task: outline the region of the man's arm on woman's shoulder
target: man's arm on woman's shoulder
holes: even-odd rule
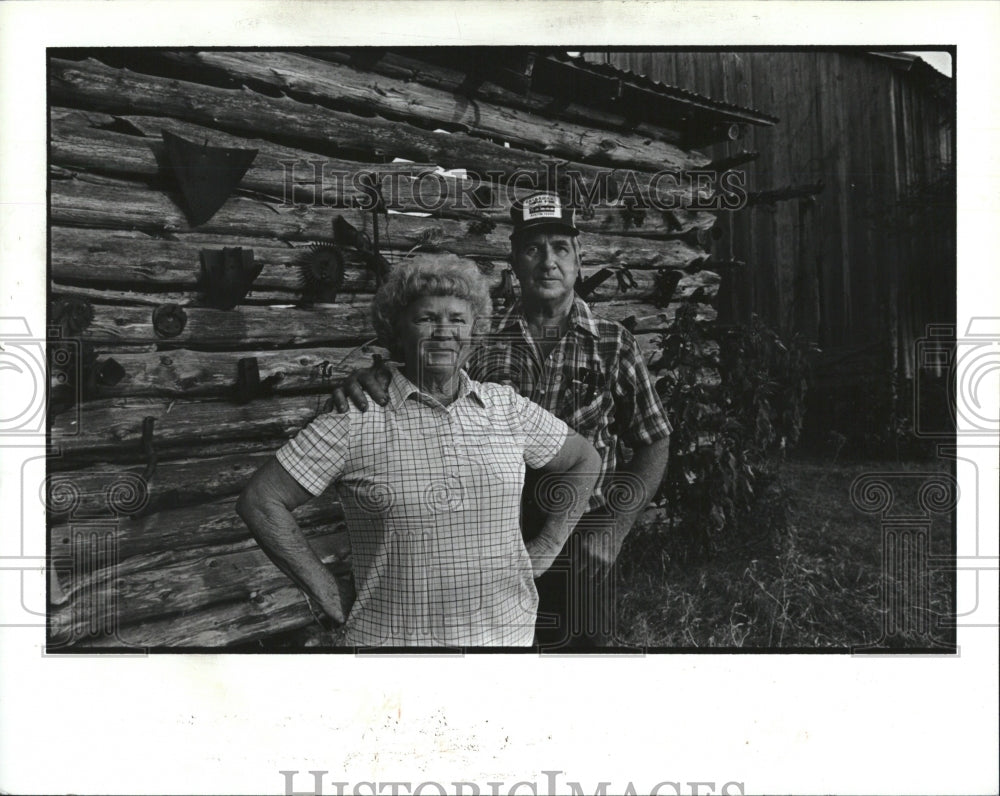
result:
[[[388,386],[392,378],[391,370],[379,356],[371,367],[354,370],[342,381],[334,386],[324,408],[324,412],[335,411],[340,414],[348,413],[351,403],[362,412],[368,410],[368,395],[380,406],[384,406],[388,399]]]

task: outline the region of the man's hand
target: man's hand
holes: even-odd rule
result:
[[[324,412],[336,411],[341,414],[349,411],[349,401],[361,411],[366,411],[368,407],[368,395],[379,405],[384,406],[388,399],[387,390],[391,377],[391,371],[382,358],[376,355],[372,367],[353,371],[340,384],[335,385],[324,407]]]

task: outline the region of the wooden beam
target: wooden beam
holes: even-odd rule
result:
[[[254,471],[266,462],[282,442],[274,441],[270,449],[255,452],[249,451],[213,456],[211,451],[191,448],[182,459],[160,460],[153,475],[147,482],[142,478],[144,467],[125,464],[119,461],[102,463],[69,471],[50,471],[46,478],[46,505],[50,522],[64,523],[72,519],[130,516],[132,507],[139,505],[139,514],[153,513],[169,508],[178,508],[238,494]],[[127,500],[139,483],[145,483],[146,489],[130,505]],[[58,464],[58,459],[50,459],[50,464]]]
[[[131,559],[168,552],[171,561],[184,559],[185,554],[200,555],[199,549],[252,539],[249,530],[235,512],[236,496],[230,496],[217,501],[161,510],[140,516],[119,516],[112,520],[77,518],[67,522],[51,524],[48,531],[50,557],[59,571],[59,580],[64,593],[72,593],[82,578],[94,570],[114,564],[136,572],[146,559],[136,563]],[[294,512],[300,528],[312,535],[329,530],[343,519],[343,510],[334,493],[310,501]],[[72,484],[72,474],[61,474],[59,486],[67,480]]]
[[[241,405],[220,401],[150,399],[136,398],[95,400],[57,415],[52,421],[50,440],[60,453],[80,461],[86,455],[92,461],[103,459],[125,449],[140,451],[143,420],[147,417],[155,417],[155,444],[158,450],[181,449],[213,442],[251,441],[273,445],[290,437],[318,415],[326,402],[322,396],[295,396],[284,398],[262,399]]]
[[[69,595],[67,603],[49,614],[50,645],[67,645],[86,641],[94,626],[108,631],[151,619],[167,618],[225,603],[253,601],[260,592],[288,585],[288,579],[266,556],[254,542],[219,547],[194,559],[171,563],[157,559],[153,566],[127,572],[120,566],[99,571]],[[332,562],[344,562],[348,552],[346,532],[335,531],[309,540],[320,559]],[[338,563],[335,571],[346,574],[346,564]]]
[[[239,359],[256,358],[260,380],[275,379],[269,391],[275,395],[328,391],[331,386],[358,368],[369,366],[373,352],[385,353],[380,347],[356,346],[347,348],[326,347],[297,349],[240,351],[200,351],[181,348],[168,351],[119,351],[98,356],[97,365],[111,357],[124,369],[124,376],[112,386],[95,386],[93,398],[138,397],[160,397],[183,398],[212,397],[234,400]],[[364,309],[371,303],[369,296]]]
[[[181,209],[163,193],[135,183],[94,176],[76,175],[69,179],[54,179],[51,184],[51,220],[55,225],[123,230],[139,230],[155,236],[180,236],[191,230]],[[442,218],[420,218],[404,215],[379,216],[380,238],[387,247],[382,251],[392,263],[394,251],[446,251],[463,256],[502,260],[509,254],[510,225],[498,223],[489,232],[473,232],[471,222]],[[199,234],[211,236],[231,235],[247,240],[256,237],[291,242],[332,241],[331,221],[338,210],[302,208],[289,210],[247,197],[234,196],[208,222],[197,229]],[[639,267],[684,267],[705,254],[679,241],[614,234],[587,234],[582,240],[586,256],[607,265],[623,261]],[[370,214],[344,210],[344,216],[357,228],[370,229]],[[711,216],[702,214],[707,223]]]
[[[105,269],[94,267],[85,253],[72,258],[68,252],[60,250],[60,278],[52,280],[51,287],[53,297],[80,297],[93,303],[156,306],[169,302],[185,307],[201,307],[198,281],[185,265],[174,269],[163,263],[155,269],[158,275],[186,281],[175,291],[155,290],[160,285],[146,281],[150,271],[145,268],[134,269],[125,254],[119,269],[111,266]],[[352,269],[348,271],[351,280],[345,280],[352,289],[338,294],[336,303],[344,307],[369,308],[372,302],[375,287],[372,275]],[[259,290],[255,287],[240,306],[256,306],[276,303],[285,304],[301,302],[301,289],[275,290]],[[636,297],[645,295],[653,290],[657,269],[640,264],[629,268],[634,285],[630,295]],[[477,264],[491,289],[499,287],[507,263],[499,260],[478,260]],[[673,237],[694,248],[709,243],[712,233],[699,227]],[[618,293],[617,286],[610,294],[607,287],[601,286],[588,300],[599,302]],[[585,279],[602,267],[589,264],[590,257],[581,270]],[[416,253],[406,261],[433,261],[437,255]],[[68,243],[69,252],[81,247]],[[697,279],[692,273],[684,279]],[[157,250],[163,252],[164,247],[158,245]],[[299,273],[292,268],[290,275]],[[105,286],[110,282],[116,289]]]
[[[379,74],[452,92],[462,83],[465,72],[454,66],[408,52],[388,52],[373,69]],[[558,97],[548,95],[535,89],[526,94],[519,88],[506,86],[494,79],[481,85],[477,93],[477,100],[542,115],[551,115],[550,109]],[[603,130],[613,134],[620,134],[624,118],[615,109],[595,107],[582,102],[572,102],[558,111],[559,120],[576,124],[583,128],[596,131]],[[641,123],[634,133],[638,139],[648,139],[655,145],[659,143],[676,144],[680,138],[680,132],[655,121]],[[329,50],[315,50],[310,53],[314,57],[336,63],[347,63],[348,57],[343,51]],[[702,166],[710,160],[700,153],[688,151],[684,153],[692,162],[691,168]]]
[[[515,185],[501,188],[489,182],[465,181],[439,173],[427,164],[372,164],[322,158],[310,152],[220,132],[210,127],[163,118],[116,116],[58,108],[51,111],[52,127],[51,163],[66,171],[66,177],[79,170],[153,183],[171,192],[174,183],[161,166],[163,155],[159,136],[161,128],[191,140],[209,140],[218,145],[258,149],[257,157],[241,181],[239,190],[286,210],[299,206],[312,209],[361,207],[371,209],[376,188],[392,211],[431,212],[436,216],[464,219],[479,218],[506,223],[511,200],[528,195],[532,189]],[[623,174],[608,170],[606,187],[591,215],[580,214],[579,227],[587,231],[656,237],[668,231],[659,215],[651,212],[642,227],[624,228],[617,208],[607,206],[625,185]],[[653,173],[632,171],[635,189],[643,196],[649,196],[650,206],[663,206],[669,202],[681,207],[691,206],[693,193],[689,183],[655,178]],[[493,200],[484,204],[473,192],[475,186],[492,189]],[[115,122],[127,121],[131,129],[144,135],[125,133],[115,127]],[[575,196],[588,189],[586,183],[572,183]],[[571,191],[569,182],[564,181],[563,190]]]
[[[326,345],[341,347],[347,342],[372,340],[374,334],[367,307],[332,304],[312,308],[273,306],[243,306],[227,311],[193,307],[185,308],[187,321],[182,333],[167,339],[159,337],[153,327],[150,308],[110,305],[94,305],[94,320],[80,335],[84,342],[121,345],[141,345],[160,342],[191,348],[205,349],[221,347],[241,351],[267,345],[282,348],[291,346]],[[620,314],[614,301],[601,307],[602,314],[617,320]],[[207,384],[219,387],[217,377],[209,377]]]
[[[199,254],[202,249],[216,249],[233,246],[254,249],[255,261],[263,263],[263,269],[255,281],[251,295],[283,293],[287,301],[293,301],[302,289],[301,273],[295,264],[310,250],[307,242],[289,242],[266,238],[186,233],[162,237],[139,231],[52,226],[50,230],[52,279],[64,284],[106,288],[128,289],[147,292],[196,291],[200,271]],[[344,250],[347,263],[342,293],[371,293],[374,289],[374,279],[358,257]]]
[[[285,439],[311,420],[325,405],[325,391],[317,395],[284,397],[256,400],[242,405],[224,400],[179,400],[128,398],[93,400],[55,416],[52,426],[52,441],[65,454],[78,460],[88,457],[93,460],[125,448],[139,449],[144,417],[154,417],[157,448],[170,448],[213,441]],[[635,301],[611,300],[598,305],[600,315],[621,322],[630,321],[635,332],[657,331],[672,321],[680,304],[676,301],[664,308]],[[269,334],[261,334],[260,339],[274,341],[277,313],[269,321],[261,316],[252,324],[237,319],[262,308],[240,308],[239,312],[227,313],[238,317],[229,322],[235,331],[259,323],[261,329],[271,328]],[[135,327],[124,312],[120,326],[113,320],[101,319],[99,327],[127,329]],[[706,304],[698,304],[698,319],[714,320],[716,311]],[[197,327],[213,325],[210,318],[196,316],[193,321]],[[202,313],[225,314],[215,310],[201,310]],[[284,318],[286,334],[289,325]]]
[[[436,163],[446,168],[474,167],[509,175],[533,169],[543,176],[548,158],[456,133],[446,134],[378,117],[367,118],[285,98],[271,98],[246,89],[225,89],[157,77],[108,67],[94,60],[72,62],[54,58],[49,61],[50,98],[57,103],[111,113],[144,114],[173,117],[251,136],[280,136],[322,154],[333,155],[337,152],[384,152],[385,156]],[[588,183],[600,176],[600,168],[567,160],[563,165],[576,169]]]
[[[142,345],[158,343],[203,349],[216,348],[244,350],[267,346],[278,348],[293,346],[359,344],[374,337],[367,306],[352,306],[341,304],[318,305],[314,307],[294,307],[278,305],[254,306],[240,306],[226,311],[190,306],[184,308],[187,319],[183,330],[175,337],[165,338],[157,334],[152,322],[153,308],[136,306],[94,305],[94,321],[80,334],[84,342],[121,345]]]
[[[460,180],[444,174],[434,174],[437,165],[419,163],[368,163],[323,157],[307,150],[280,146],[269,141],[229,134],[210,127],[162,117],[118,116],[58,108],[50,110],[51,128],[50,163],[69,169],[79,169],[128,178],[139,178],[172,187],[173,179],[164,168],[164,148],[159,136],[163,130],[193,141],[210,140],[213,145],[257,149],[257,156],[239,183],[239,190],[260,193],[280,205],[348,208],[353,207],[372,208],[375,187],[392,186],[383,192],[391,210],[423,211],[440,203],[445,214],[470,216],[478,210],[467,196]],[[125,121],[135,133],[124,133],[114,125]]]
[[[181,648],[220,649],[235,645],[242,645],[308,626],[315,621],[300,590],[286,583],[268,583],[267,587],[256,589],[253,597],[219,604],[180,615],[143,621],[117,628],[117,634],[82,640],[77,646],[97,650],[112,650],[124,652],[152,649],[168,650]]]

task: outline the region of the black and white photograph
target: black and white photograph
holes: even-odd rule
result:
[[[112,715],[142,715],[147,692],[193,769],[142,784],[143,760],[160,769],[169,750],[137,751],[120,777],[94,767],[32,781],[24,764],[0,792],[538,793],[996,792],[996,739],[996,451],[1000,330],[989,236],[997,220],[995,136],[988,138],[996,74],[983,71],[983,51],[912,16],[913,37],[872,26],[859,34],[768,35],[781,4],[690,3],[686,34],[667,35],[686,4],[589,3],[591,28],[556,2],[542,42],[514,23],[546,18],[537,4],[429,4],[425,19],[409,3],[374,3],[394,33],[357,11],[359,32],[313,31],[303,18],[336,16],[338,4],[277,4],[299,20],[243,16],[232,36],[189,35],[181,18],[172,36],[47,35],[31,48],[32,190],[20,191],[17,137],[4,104],[4,309],[2,313],[4,508],[13,528],[4,551],[3,635],[65,683],[74,727],[87,727],[105,696]],[[956,683],[973,664],[962,700],[976,699],[977,733],[946,733],[953,705],[931,720],[941,756],[979,761],[954,781],[932,757],[884,767],[867,711],[887,719],[894,750],[909,739],[907,684]],[[757,36],[709,35],[697,14],[727,30],[752,5]],[[817,772],[816,762],[847,747],[859,770]],[[600,37],[618,9],[633,34]],[[968,2],[969,19],[998,22],[996,11]],[[93,700],[69,683],[96,674]],[[802,763],[778,774],[775,765],[790,753]],[[4,41],[5,80],[18,49]],[[693,741],[725,723],[709,748]],[[490,40],[488,20],[514,26]],[[66,715],[51,691],[50,719]],[[160,6],[149,21],[176,24]],[[128,719],[107,737],[127,739]]]
[[[49,358],[67,361],[48,403],[51,437],[60,451],[48,464],[50,650],[191,648],[278,651],[332,647],[536,647],[543,651],[614,648],[954,650],[954,462],[937,454],[949,424],[947,343],[955,328],[954,50],[900,52],[863,49],[569,51],[561,48],[428,47],[277,50],[53,49],[48,52],[50,240]],[[887,521],[892,514],[922,517],[908,526]]]

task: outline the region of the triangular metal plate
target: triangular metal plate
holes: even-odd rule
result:
[[[192,226],[198,226],[209,220],[230,196],[257,155],[258,150],[215,147],[191,142],[163,129],[161,133],[163,139],[168,163],[179,185],[188,219]]]

